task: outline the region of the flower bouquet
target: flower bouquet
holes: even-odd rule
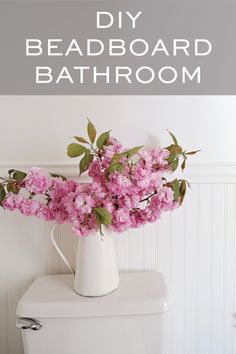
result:
[[[189,184],[185,179],[167,179],[179,166],[184,170],[188,156],[193,155],[198,151],[186,151],[179,145],[175,136],[169,132],[173,142],[165,148],[156,148],[146,149],[142,146],[127,148],[123,147],[120,142],[110,135],[111,131],[106,131],[97,137],[97,130],[89,119],[87,126],[88,138],[74,136],[75,142],[68,145],[67,152],[68,156],[72,158],[82,157],[79,163],[79,174],[86,172],[91,179],[88,183],[81,183],[77,180],[67,179],[63,176],[47,172],[37,167],[32,167],[27,173],[13,169],[8,170],[8,177],[0,177],[0,203],[3,208],[10,211],[18,210],[25,216],[35,216],[46,221],[53,221],[59,224],[71,223],[73,233],[86,239],[90,235],[94,235],[99,231],[103,242],[98,237],[100,245],[98,247],[106,248],[106,233],[120,233],[132,228],[137,228],[148,223],[154,222],[160,218],[162,212],[174,210],[182,204]]]

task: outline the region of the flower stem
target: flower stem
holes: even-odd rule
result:
[[[149,199],[153,196],[157,194],[157,191],[154,192],[149,196],[141,200],[140,203],[145,201],[149,201]]]

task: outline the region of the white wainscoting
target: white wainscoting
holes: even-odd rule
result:
[[[148,225],[138,230],[133,230],[116,238],[116,247],[119,266],[120,270],[158,270],[165,274],[171,294],[171,325],[169,331],[169,354],[236,354],[236,328],[232,328],[232,315],[236,310],[236,165],[232,163],[206,163],[191,165],[188,170],[188,177],[192,184],[192,188],[188,193],[184,206],[175,212],[164,215],[159,223]],[[1,210],[0,216],[0,354],[22,354],[22,348],[19,331],[15,327],[15,313],[17,301],[35,277],[44,274],[63,273],[67,271],[55,252],[50,242],[50,225],[38,220],[25,218],[17,213],[11,214]],[[57,238],[67,257],[74,263],[76,248],[76,238],[71,235],[69,226],[57,227]],[[44,167],[55,172],[60,172],[70,177],[76,177],[77,165],[45,165]],[[0,175],[4,174],[8,166],[0,166]],[[28,165],[14,165],[20,169],[26,169]]]

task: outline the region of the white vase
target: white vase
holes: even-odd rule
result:
[[[119,287],[119,276],[114,246],[114,233],[104,228],[103,232],[104,236],[102,241],[100,233],[95,233],[87,237],[80,237],[78,240],[74,286],[75,292],[83,296],[97,297],[107,295]]]

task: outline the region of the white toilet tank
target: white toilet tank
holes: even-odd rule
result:
[[[120,286],[118,290],[106,296],[98,298],[88,298],[77,295],[73,290],[73,275],[58,275],[44,276],[37,278],[19,302],[17,309],[17,326],[21,328],[25,354],[166,354],[166,336],[168,324],[168,302],[167,291],[162,274],[155,272],[148,272],[138,273],[120,273]]]

